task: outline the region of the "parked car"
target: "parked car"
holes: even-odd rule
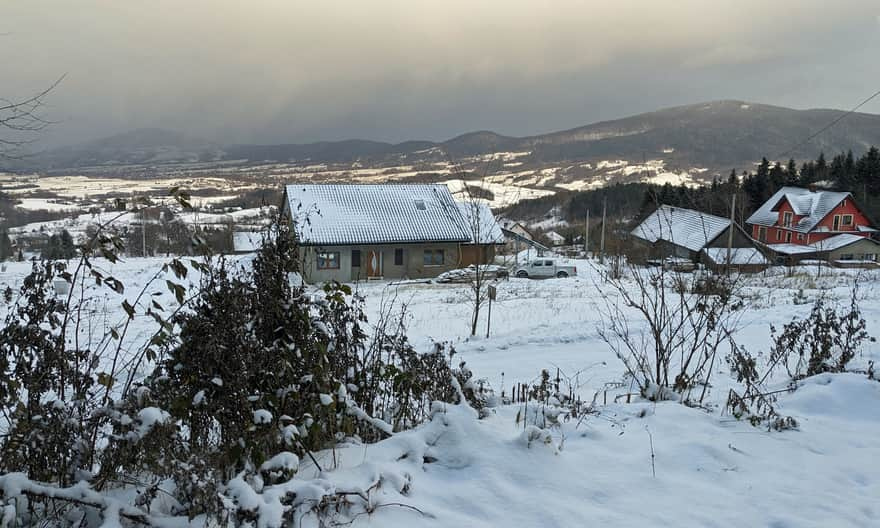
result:
[[[477,269],[473,264],[465,268],[450,270],[437,276],[434,280],[439,283],[459,283],[472,282],[477,276]],[[484,280],[494,280],[502,278],[507,278],[509,275],[509,270],[502,266],[490,264],[481,265]]]
[[[561,263],[558,259],[550,258],[539,258],[531,261],[525,265],[516,269],[515,276],[521,278],[549,278],[551,277],[564,278],[577,275],[577,270],[575,266]]]

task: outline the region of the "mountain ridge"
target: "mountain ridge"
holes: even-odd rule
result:
[[[519,153],[518,163],[531,164],[562,162],[596,162],[600,160],[639,160],[662,158],[669,167],[703,168],[714,173],[746,168],[763,157],[773,158],[791,148],[846,112],[827,108],[801,110],[731,99],[670,107],[558,131],[519,137],[503,135],[489,130],[468,132],[443,141],[410,140],[397,143],[359,139],[297,143],[221,145],[164,129],[139,129],[79,145],[50,150],[29,160],[25,167],[37,170],[54,170],[93,166],[211,162],[242,160],[253,163],[355,163],[380,166],[390,162],[426,162],[502,153]],[[862,151],[880,142],[880,115],[854,112],[831,129],[790,153],[797,160],[813,159],[821,152],[831,155],[844,150]]]

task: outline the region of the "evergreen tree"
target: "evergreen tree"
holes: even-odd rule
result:
[[[60,236],[60,247],[62,258],[66,259],[70,259],[75,258],[76,254],[76,249],[75,244],[73,238],[67,230],[63,230]]]
[[[799,177],[796,163],[794,159],[790,159],[787,165],[785,173],[785,185],[790,186],[795,186],[799,184]]]
[[[801,186],[807,186],[815,182],[815,167],[814,162],[810,161],[811,162],[804,162],[801,167],[800,174],[799,182]]]
[[[771,191],[775,192],[785,184],[787,178],[784,170],[779,162],[776,162],[769,171],[768,176]]]
[[[845,173],[849,175],[849,177],[854,179],[856,174],[856,170],[854,158],[852,150],[848,150],[844,162],[844,167]]]
[[[67,260],[76,257],[76,248],[72,237],[67,230],[63,230],[60,234],[52,234],[49,238],[45,247],[41,254],[42,259],[47,260]]]
[[[873,195],[880,193],[880,150],[872,146],[868,151],[856,164],[856,169],[858,181],[860,182],[868,194]]]
[[[824,153],[820,153],[820,154],[816,161],[815,168],[815,181],[823,181],[828,179],[829,173],[828,166],[825,158]]]
[[[736,173],[736,169],[732,169],[727,182],[728,186],[729,186],[735,189],[739,187],[739,178],[738,178]]]
[[[5,229],[0,229],[0,261],[3,261],[12,257],[13,255],[12,245],[7,233]]]

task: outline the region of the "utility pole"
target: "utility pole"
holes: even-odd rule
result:
[[[602,226],[600,238],[600,262],[604,264],[605,250],[605,241],[606,219],[606,215],[607,197],[603,197],[602,223]]]
[[[735,226],[735,217],[736,195],[735,191],[732,196],[731,203],[730,221],[727,246],[726,267],[726,271],[728,278],[730,274],[732,251],[733,237]]]
[[[589,234],[590,212],[587,208],[585,223],[585,235],[584,242],[585,254],[585,258],[589,258]]]

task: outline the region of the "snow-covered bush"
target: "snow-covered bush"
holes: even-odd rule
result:
[[[52,282],[59,276],[74,285],[88,277],[121,293],[124,285],[89,265],[88,255],[92,249],[112,259],[119,248],[103,240],[82,245],[83,259],[72,275],[60,264],[37,264],[25,283],[0,334],[0,501],[4,517],[19,525],[50,518],[88,527],[121,518],[149,525],[174,515],[235,523],[293,519],[294,513],[337,511],[350,501],[352,490],[338,489],[326,482],[293,479],[303,459],[324,470],[313,453],[342,442],[378,440],[431,419],[436,410],[433,401],[484,403],[484,395],[466,367],[451,367],[452,349],[440,344],[427,354],[420,354],[408,343],[403,325],[367,336],[361,299],[345,285],[328,284],[316,295],[288,278],[298,271],[298,250],[290,227],[281,223],[247,270],[213,257],[190,264],[201,271],[201,281],[195,293],[170,279],[167,284],[181,308],[170,316],[146,287],[132,304],[123,300],[125,322],[112,328],[96,348],[80,347],[74,327],[89,324],[89,311],[55,295]],[[122,337],[137,311],[156,320],[157,331],[139,351],[124,351]],[[131,373],[146,360],[156,365],[152,374],[136,382]],[[160,271],[184,275],[187,267],[175,259]],[[111,497],[117,496],[136,497],[125,503]]]
[[[858,302],[859,285],[857,281],[853,286],[848,306],[840,307],[830,304],[825,296],[819,296],[814,303],[810,314],[806,318],[793,320],[778,331],[771,326],[773,345],[771,351],[771,363],[784,366],[792,380],[827,372],[842,372],[861,349],[863,343],[875,340],[867,333],[865,320],[861,313]]]

